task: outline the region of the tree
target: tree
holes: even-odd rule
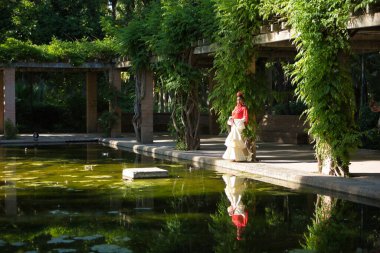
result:
[[[19,1],[13,1],[2,6],[6,12],[1,13],[7,13],[3,21],[6,29],[2,29],[5,33],[7,37],[12,37],[24,41],[29,40],[37,44],[49,43],[53,37],[64,40],[71,41],[86,38],[103,38],[104,34],[101,28],[100,21],[102,17],[106,15],[107,11],[107,6],[105,1],[101,0],[87,0],[83,1],[79,0],[42,0],[37,2],[30,0],[23,0]]]
[[[213,18],[209,16],[205,17],[204,13],[211,14],[204,9],[211,8],[211,2],[207,0],[185,0],[181,1],[168,0],[159,2],[153,1],[147,6],[136,11],[133,18],[121,32],[119,38],[122,44],[126,46],[126,53],[132,60],[136,77],[136,83],[137,99],[140,90],[143,90],[139,81],[139,73],[145,68],[151,68],[159,78],[156,78],[165,91],[171,94],[172,123],[177,139],[177,148],[186,149],[198,149],[200,145],[200,139],[198,134],[200,113],[199,102],[199,94],[202,77],[201,70],[195,67],[192,61],[192,43],[204,37],[207,33],[211,35],[211,30],[207,30],[210,26],[208,22],[212,22]],[[137,115],[134,119],[135,125],[138,126],[139,114],[139,100],[136,100]],[[156,60],[153,64],[149,64],[153,55]]]

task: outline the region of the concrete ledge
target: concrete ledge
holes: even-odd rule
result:
[[[294,170],[286,168],[281,168],[281,165],[274,165],[266,163],[233,162],[221,159],[219,153],[215,155],[211,153],[203,156],[201,152],[207,153],[207,151],[178,151],[173,149],[173,146],[162,146],[158,143],[150,145],[140,145],[133,141],[129,141],[106,139],[101,139],[102,142],[114,147],[125,149],[153,157],[162,156],[191,161],[194,166],[202,167],[209,166],[215,166],[219,168],[228,169],[233,171],[244,172],[257,175],[298,184],[311,187],[339,193],[352,195],[356,197],[367,199],[366,203],[370,203],[373,205],[380,206],[379,183],[366,181],[354,178],[343,178],[330,176],[326,176],[315,173],[306,172],[299,170]]]

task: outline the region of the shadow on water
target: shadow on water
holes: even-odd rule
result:
[[[303,188],[296,190],[213,170],[192,168],[189,164],[165,161],[93,144],[83,145],[72,145],[21,147],[0,147],[0,252],[202,252],[293,252],[365,252],[370,253],[379,251],[380,217],[378,208],[356,203],[329,195]],[[122,170],[129,167],[158,167],[169,170],[170,178],[128,181],[121,180]]]

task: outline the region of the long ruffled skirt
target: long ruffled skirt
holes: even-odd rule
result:
[[[224,154],[223,155],[223,159],[229,160],[242,161],[247,161],[248,155],[248,154],[245,143],[241,135],[242,130],[243,130],[245,125],[241,126],[240,122],[236,122],[239,120],[235,120],[235,124],[232,125],[231,130],[225,141],[225,146],[227,146],[227,148]]]

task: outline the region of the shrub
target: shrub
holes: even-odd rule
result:
[[[17,138],[18,130],[17,128],[9,118],[5,121],[5,128],[4,135],[5,139],[15,139]]]
[[[111,131],[113,126],[118,122],[119,118],[117,114],[113,111],[109,112],[107,111],[102,113],[98,120],[100,128],[102,129],[106,137],[111,137]]]

